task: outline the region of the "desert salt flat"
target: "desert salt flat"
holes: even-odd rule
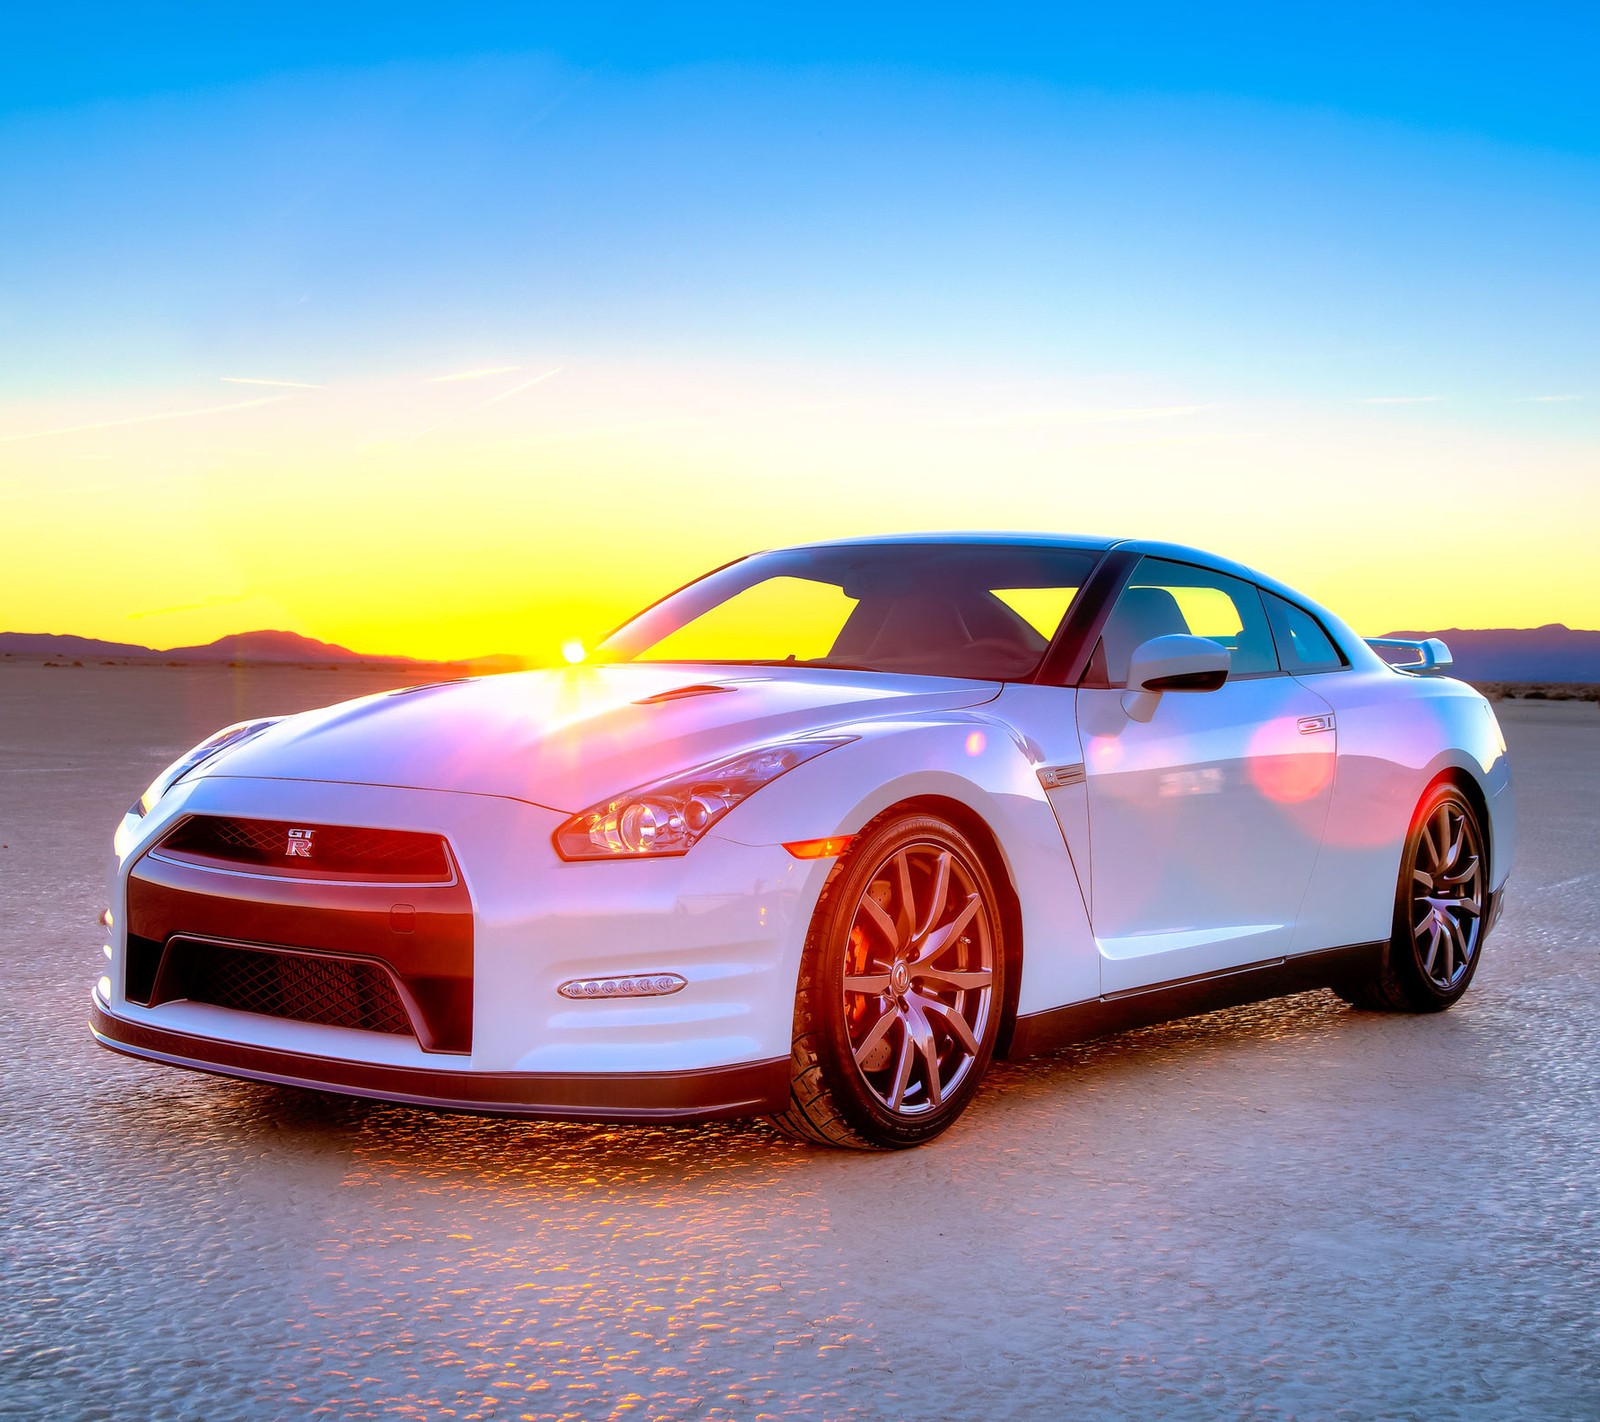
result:
[[[1122,1036],[996,1071],[973,1109],[933,1147],[887,1157],[811,1151],[755,1124],[663,1129],[515,1123],[312,1096],[142,1065],[94,1047],[84,1025],[90,981],[100,972],[101,867],[112,823],[157,768],[219,724],[377,689],[373,673],[119,667],[54,668],[0,665],[0,1145],[0,1415],[60,1418],[510,1418],[1597,1417],[1600,1409],[1600,713],[1588,702],[1502,706],[1514,761],[1523,846],[1505,917],[1463,1005],[1427,1021],[1356,1014],[1323,992]]]

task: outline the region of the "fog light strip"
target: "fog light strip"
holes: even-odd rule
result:
[[[651,973],[624,977],[583,979],[564,982],[558,988],[559,995],[569,999],[582,1000],[609,998],[633,998],[666,995],[677,992],[686,986],[686,979],[676,973]]]

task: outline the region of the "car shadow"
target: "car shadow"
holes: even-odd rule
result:
[[[390,1176],[460,1174],[498,1183],[568,1188],[576,1183],[632,1187],[769,1173],[798,1165],[859,1169],[909,1156],[841,1151],[791,1140],[762,1120],[686,1124],[638,1125],[536,1120],[440,1110],[152,1068],[139,1113],[121,1120],[123,1134],[146,1125],[166,1139],[203,1123],[204,1133],[249,1154],[296,1157]],[[1321,1052],[1346,1033],[1367,1031],[1387,1020],[1381,1015],[1354,1012],[1329,992],[1314,992],[1236,1007],[1083,1042],[1019,1061],[996,1062],[970,1110],[934,1150],[988,1141],[1007,1128],[1012,1106],[1048,1104],[1066,1125],[1077,1092],[1116,1085],[1125,1078],[1148,1078],[1156,1094],[1139,1093],[1142,1107],[1157,1101],[1175,1063],[1190,1082],[1214,1070],[1227,1076],[1229,1058],[1295,1043]]]

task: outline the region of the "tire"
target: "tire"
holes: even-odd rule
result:
[[[1425,795],[1413,818],[1402,859],[1396,892],[1392,934],[1379,965],[1364,976],[1334,989],[1354,1006],[1371,1010],[1414,1013],[1438,1012],[1449,1008],[1466,992],[1478,967],[1484,934],[1483,915],[1487,905],[1487,858],[1483,826],[1475,807],[1456,784],[1440,781]]]
[[[829,879],[813,916],[800,969],[794,1024],[789,1107],[772,1121],[784,1133],[810,1142],[861,1149],[908,1148],[931,1140],[952,1125],[971,1100],[991,1060],[1006,997],[1004,927],[994,882],[975,846],[956,826],[932,814],[889,815],[862,830]]]

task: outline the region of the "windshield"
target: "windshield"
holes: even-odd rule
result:
[[[691,584],[624,625],[596,649],[592,660],[810,666],[992,680],[1020,680],[1032,675],[1098,555],[1077,549],[1017,545],[928,543],[839,546],[777,551],[744,559]]]

